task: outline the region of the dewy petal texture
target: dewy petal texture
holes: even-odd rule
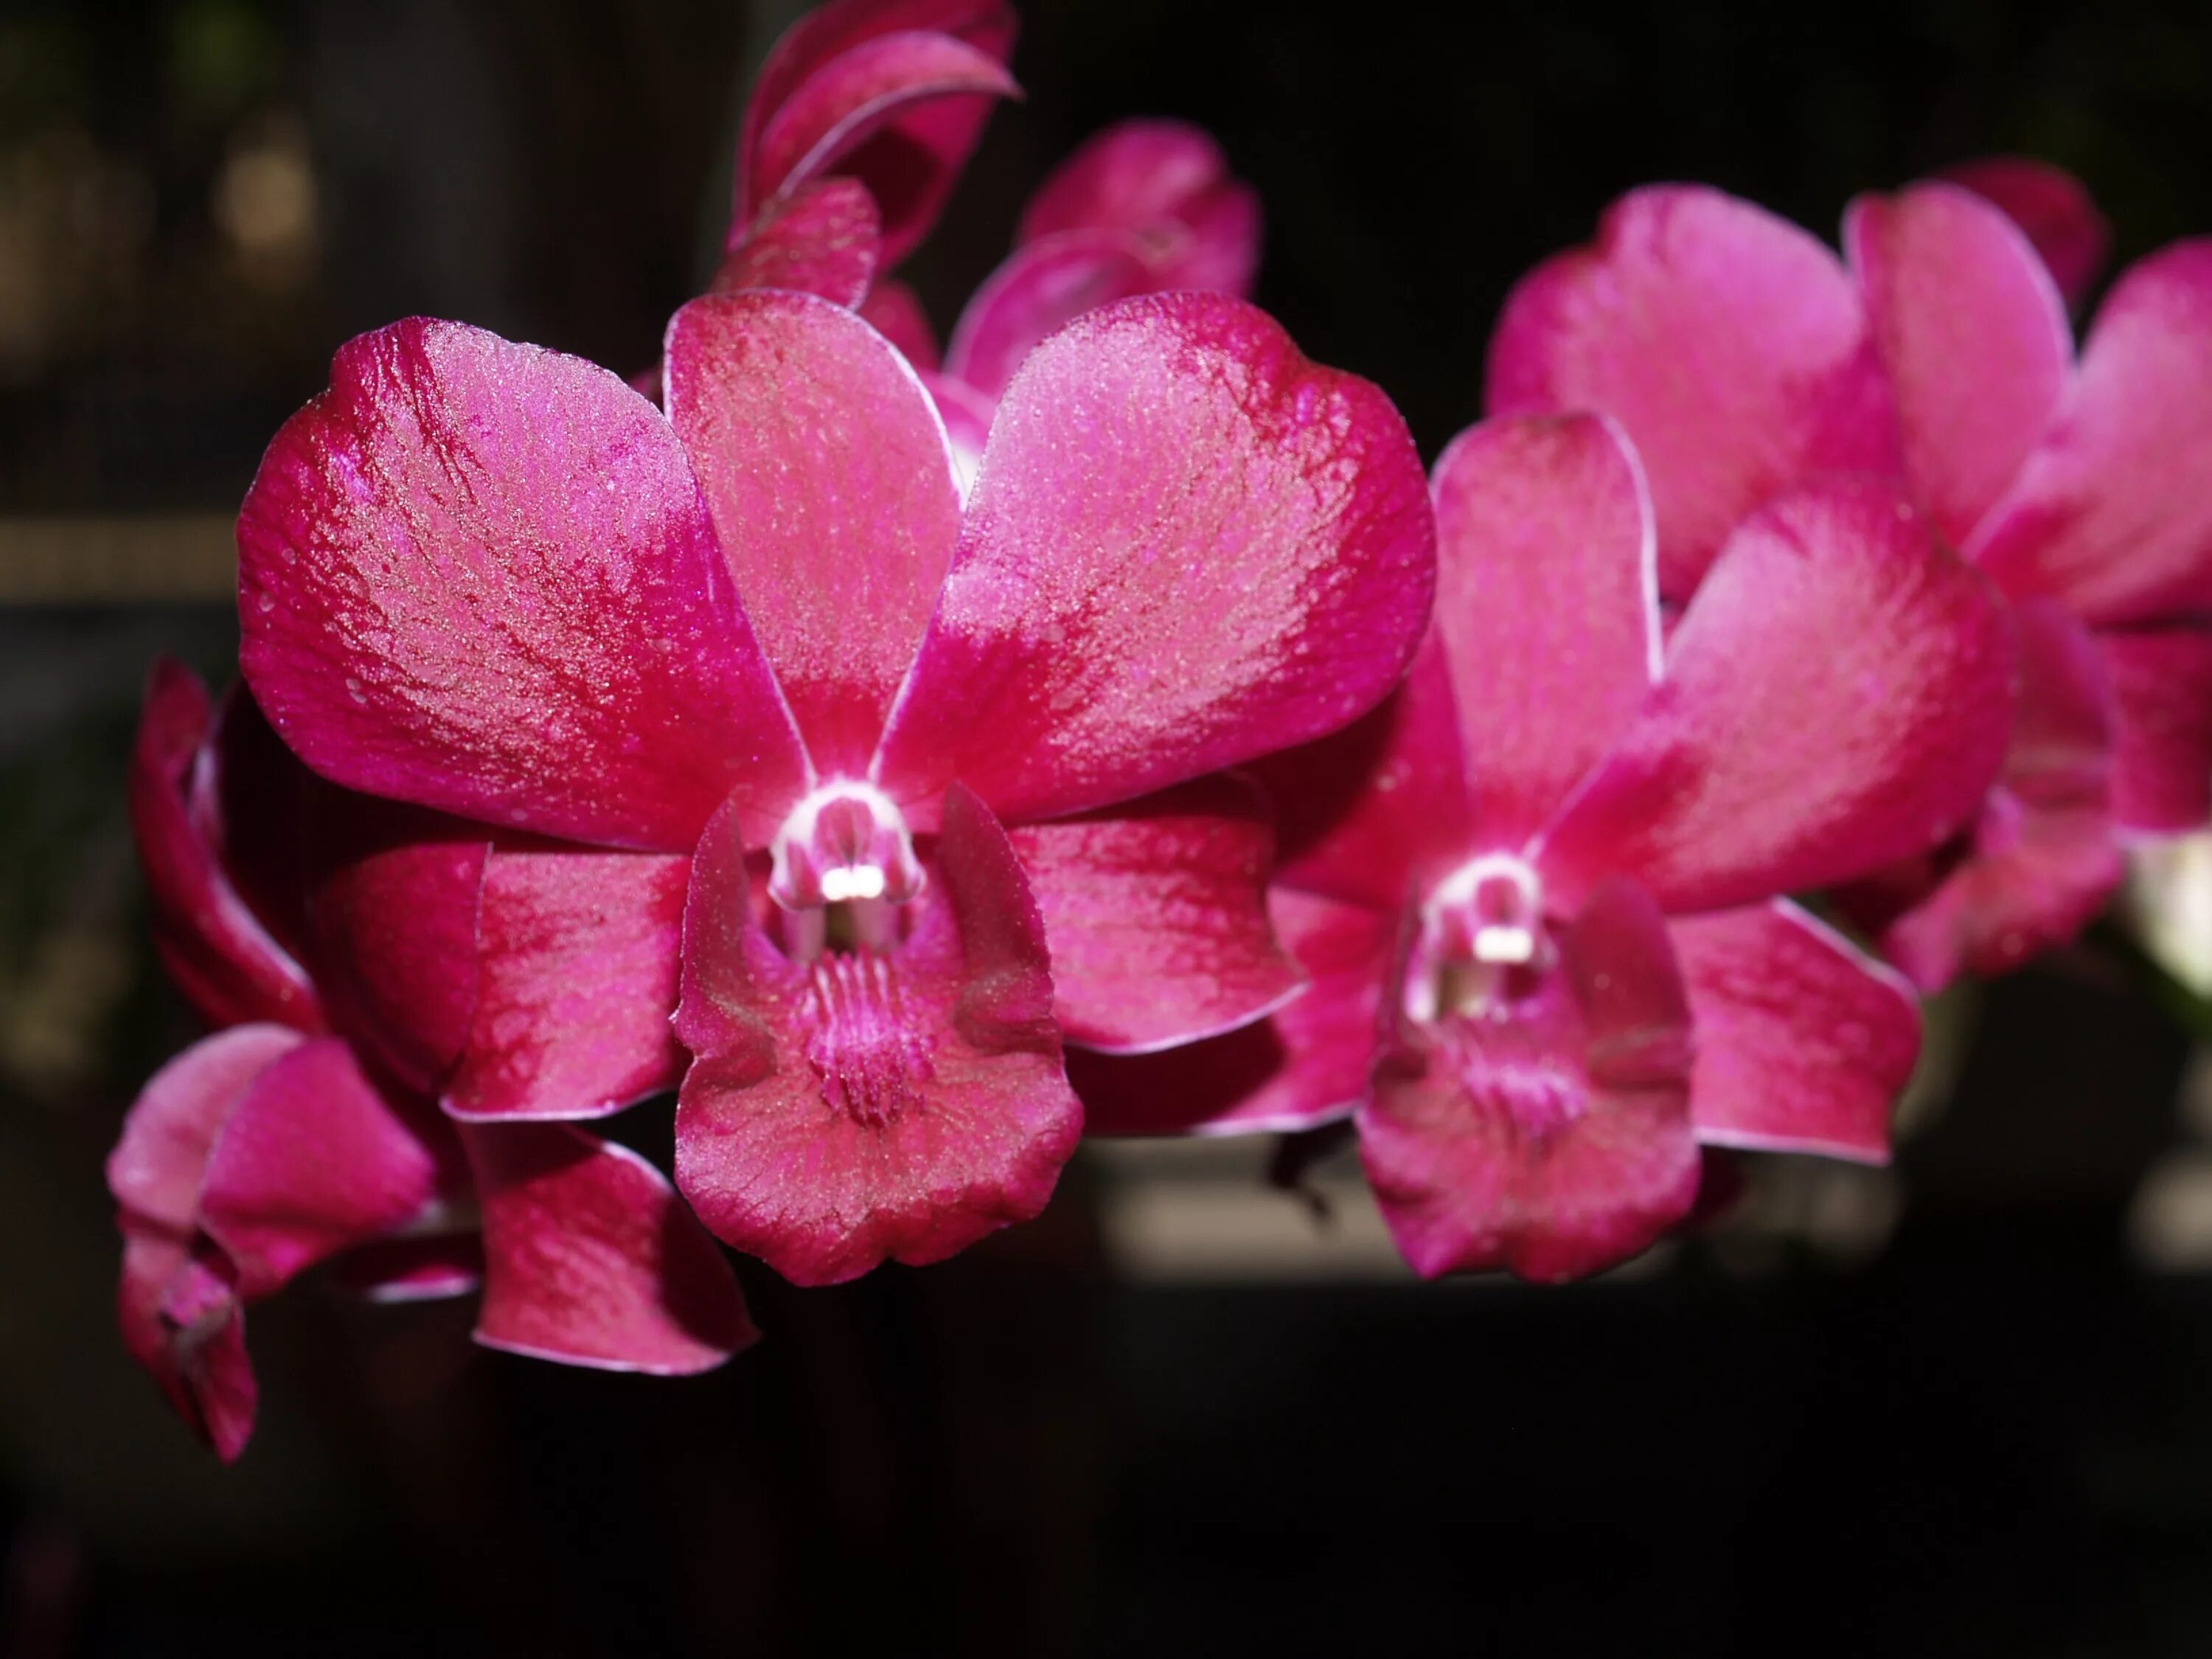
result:
[[[2110,253],[2111,228],[2081,182],[2060,168],[2031,158],[1997,155],[1946,168],[1942,176],[1995,204],[2018,224],[2032,243],[2069,306],[2081,305]]]
[[[822,301],[785,294],[750,294],[696,300],[679,312],[669,328],[665,356],[669,416],[690,453],[744,604],[817,764],[826,773],[864,773],[897,689],[913,659],[960,530],[960,501],[944,432],[927,393],[893,348],[859,319]]]
[[[1998,208],[1958,186],[1936,184],[1854,202],[1844,218],[1844,244],[1865,298],[1869,316],[1897,405],[1905,475],[1912,496],[1928,507],[1940,535],[1960,546],[2010,482],[2049,424],[2071,377],[2073,348],[2063,299],[2025,235]]]
[[[732,813],[720,814],[700,844],[686,915],[684,975],[677,1033],[696,1058],[682,1087],[677,1125],[677,1182],[696,1212],[718,1235],[802,1285],[847,1280],[891,1257],[914,1265],[936,1261],[1042,1209],[1081,1131],[1081,1110],[1062,1073],[1044,928],[1005,836],[975,797],[957,786],[949,794],[924,896],[911,906],[910,932],[890,951],[830,951],[803,965],[787,958],[750,918],[750,883]]]
[[[1087,314],[1033,351],[1000,404],[945,591],[878,759],[880,782],[898,799],[927,796],[957,775],[1006,817],[1040,818],[1111,804],[1334,730],[1375,704],[1400,678],[1425,625],[1433,583],[1432,524],[1416,452],[1398,414],[1370,384],[1311,364],[1263,313],[1225,296],[1182,294],[1129,301]]]
[[[2008,737],[2013,653],[2005,619],[1986,583],[1932,541],[1924,520],[1875,486],[1838,484],[1792,492],[1746,522],[1715,563],[1671,640],[1664,678],[1612,757],[1549,833],[1542,860],[1547,883],[1569,894],[1619,871],[1647,885],[1669,912],[1722,908],[1831,884],[1934,847],[1972,815],[1996,771]]]
[[[963,309],[946,351],[945,373],[992,400],[1000,396],[1031,349],[1056,330],[1101,305],[1157,290],[1158,286],[1134,237],[1111,230],[1069,232],[1021,248],[994,271]]]
[[[1479,834],[1486,846],[1516,847],[1543,826],[1571,791],[1608,751],[1643,703],[1659,671],[1660,635],[1650,514],[1633,457],[1608,422],[1588,415],[1484,423],[1457,439],[1437,461],[1432,488],[1437,518],[1438,580],[1435,623],[1449,669]]]
[[[458,325],[413,319],[353,340],[333,360],[331,387],[285,425],[264,461],[240,520],[242,666],[271,723],[316,770],[350,787],[548,833],[649,848],[684,850],[733,786],[754,799],[782,800],[799,785],[804,760],[770,673],[751,636],[680,443],[660,415],[613,375],[585,362]]]
[[[811,293],[847,308],[859,305],[868,293],[880,258],[880,225],[875,204],[862,185],[851,179],[830,179],[818,182],[775,203],[728,250],[710,285],[712,293],[726,293],[754,289],[777,289]]]
[[[1661,584],[1669,599],[1686,599],[1735,524],[1782,487],[1820,471],[1887,471],[1896,465],[1891,412],[1854,284],[1833,255],[1807,233],[1750,204],[1705,187],[1661,185],[1631,192],[1606,212],[1595,245],[1556,257],[1524,278],[1510,297],[1491,348],[1487,406],[1492,416],[1596,409],[1617,417],[1632,438],[1649,477],[1657,520]]]
[[[1253,789],[1216,776],[1106,811],[1012,830],[1008,835],[1047,925],[1060,1029],[1070,1041],[1125,1052],[1188,1042],[1258,1018],[1297,988],[1301,975],[1273,938],[1265,906],[1273,838],[1264,805]]]

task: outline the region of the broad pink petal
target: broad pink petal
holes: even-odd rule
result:
[[[858,307],[869,292],[880,255],[880,225],[874,202],[862,185],[852,179],[821,179],[771,204],[755,224],[729,248],[714,275],[709,291],[724,294],[753,289],[777,289],[811,293],[844,307]]]
[[[1844,238],[1896,404],[1905,477],[1911,495],[1929,510],[1938,534],[1961,546],[2014,478],[2052,419],[2072,377],[2073,344],[2063,300],[2024,234],[1997,207],[1958,185],[1929,183],[1887,198],[1868,196],[1854,200],[1844,218]]]
[[[2112,815],[2121,830],[2142,833],[2180,833],[2201,828],[2212,811],[2212,624],[2179,624],[2164,628],[2107,630],[2098,635],[2112,700],[2113,751],[2112,787]]]
[[[2081,305],[2100,273],[2110,252],[2111,228],[2085,186],[2074,176],[2049,163],[2025,157],[1996,155],[1945,168],[1940,176],[1967,188],[2002,209],[2027,234],[2069,307]]]
[[[1782,901],[1672,921],[1669,930],[1690,1001],[1696,1036],[1690,1114],[1701,1143],[1815,1153],[1880,1164],[1889,1158],[1889,1114],[1917,1062],[1920,1037],[1919,1006],[1910,986],[1793,904]]]
[[[353,1244],[392,1231],[420,1215],[455,1180],[458,1154],[436,1114],[419,1101],[412,1109],[372,1085],[343,1042],[325,1037],[308,1040],[272,1060],[247,1086],[216,1137],[200,1195],[200,1224],[235,1266],[237,1292],[246,1298],[266,1295],[313,1264]]]
[[[118,1301],[118,1323],[127,1351],[152,1375],[175,1413],[228,1463],[237,1460],[252,1432],[258,1391],[245,1346],[243,1315],[238,1300],[210,1266],[195,1260],[186,1245],[166,1233],[136,1226],[125,1219],[124,1258]]]
[[[927,374],[940,366],[941,355],[933,327],[919,298],[910,287],[895,278],[878,281],[857,308],[860,315],[891,342],[917,370]]]
[[[2010,593],[2056,596],[2094,625],[2154,622],[2212,610],[2212,400],[2203,391],[2212,374],[2212,238],[2176,243],[2124,272],[2100,308],[2083,350],[2073,398],[1967,549]]]
[[[1256,193],[1233,178],[1218,144],[1199,127],[1170,119],[1136,118],[1121,121],[1094,136],[1057,168],[1030,198],[1016,235],[1019,246],[1073,230],[1122,230],[1145,238],[1157,289],[1212,290],[1248,297],[1258,262],[1261,211]]]
[[[198,1224],[199,1196],[210,1152],[224,1121],[258,1078],[274,1063],[309,1040],[296,1031],[274,1024],[239,1025],[201,1041],[166,1063],[146,1085],[126,1115],[120,1138],[106,1164],[108,1189],[125,1213],[180,1234],[188,1234]]]
[[[1279,887],[1270,893],[1269,910],[1278,933],[1310,981],[1301,993],[1265,1020],[1205,1041],[1139,1055],[1112,1055],[1072,1048],[1068,1073],[1085,1104],[1086,1133],[1109,1136],[1304,1130],[1347,1116],[1365,1096],[1380,1035],[1379,1012],[1389,971],[1397,916]]]
[[[562,1124],[519,1124],[462,1127],[483,1208],[485,1283],[475,1340],[489,1346],[577,1365],[667,1375],[711,1370],[758,1339],[729,1262],[657,1170],[639,1155]]]
[[[314,991],[300,966],[247,904],[219,860],[216,846],[190,810],[196,775],[209,766],[207,740],[212,710],[205,690],[188,668],[165,658],[151,672],[127,785],[131,823],[148,887],[155,945],[170,977],[203,1016],[216,1026],[264,1019],[314,1031],[323,1023]]]
[[[1431,488],[1437,519],[1438,574],[1436,623],[1450,673],[1479,839],[1488,848],[1517,848],[1541,828],[1623,733],[1659,675],[1662,647],[1651,511],[1632,451],[1604,417],[1580,415],[1491,421],[1462,434],[1437,459]]]
[[[1641,1251],[1688,1212],[1698,1192],[1700,1164],[1689,1114],[1691,1017],[1662,916],[1650,897],[1622,882],[1600,889],[1577,920],[1556,933],[1561,959],[1528,994],[1493,1010],[1447,1017],[1431,1027],[1404,1023],[1396,1048],[1383,1057],[1358,1119],[1364,1164],[1394,1238],[1411,1266],[1423,1276],[1506,1267],[1525,1279],[1554,1282],[1595,1272]]]
[[[747,917],[750,882],[732,814],[720,815],[700,845],[687,913],[684,990],[676,1030],[696,1057],[681,1090],[677,1122],[677,1182],[704,1221],[718,1235],[802,1285],[847,1280],[891,1257],[914,1265],[939,1260],[1042,1208],[1081,1132],[1081,1111],[1062,1071],[1044,928],[1006,836],[971,794],[957,785],[948,796],[927,888],[904,938],[890,952],[828,953],[805,967],[788,961]]]
[[[1154,291],[1158,286],[1135,236],[1116,230],[1077,230],[1024,246],[1000,264],[972,297],[956,324],[945,356],[945,373],[994,400],[1001,395],[1032,349],[1057,330],[1098,306]]]
[[[1104,811],[1012,830],[1008,836],[1044,921],[1050,946],[1058,1023],[1068,1041],[1127,1053],[1193,1042],[1258,1019],[1298,989],[1302,976],[1274,938],[1267,920],[1265,893],[1273,852],[1273,826],[1264,802],[1252,786],[1217,775]]]
[[[1336,730],[1378,702],[1401,677],[1426,623],[1433,574],[1432,520],[1411,436],[1381,392],[1363,380],[1310,364],[1266,315],[1231,298],[1185,294],[1127,301],[1088,313],[1033,351],[1000,404],[942,598],[878,761],[880,781],[898,799],[926,799],[957,776],[1011,821],[1058,816],[1133,797]]]
[[[333,359],[331,387],[284,426],[264,459],[240,520],[242,667],[270,720],[311,766],[343,785],[498,823],[612,844],[683,851],[734,786],[766,825],[803,776],[804,758],[766,663],[752,638],[682,447],[660,414],[613,375],[578,359],[506,342],[479,329],[416,319],[355,339]]]
[[[1838,484],[1796,491],[1760,511],[1731,538],[1673,635],[1664,678],[1619,748],[1547,836],[1542,871],[1564,899],[1618,872],[1644,884],[1670,913],[1731,907],[1848,879],[1936,846],[1972,816],[1996,775],[2008,738],[2014,653],[2006,616],[1984,581],[1933,541],[1924,518],[1873,484]]]
[[[617,854],[568,850],[495,851],[488,863],[477,929],[479,989],[465,1049],[442,1098],[447,1111],[468,1120],[587,1118],[614,1112],[650,1094],[676,1087],[686,1062],[668,1024],[676,1006],[689,859],[661,855]]]
[[[1790,484],[1827,471],[1891,471],[1896,464],[1892,414],[1856,289],[1833,253],[1802,230],[1749,204],[1703,186],[1655,185],[1628,193],[1606,211],[1595,245],[1555,257],[1523,279],[1510,296],[1491,347],[1486,410],[1493,416],[1590,409],[1613,416],[1626,428],[1648,475],[1658,526],[1660,582],[1668,599],[1686,600],[1732,530],[1751,511]]]
[[[669,327],[665,358],[669,416],[690,450],[732,571],[816,764],[826,774],[863,774],[921,639],[960,529],[960,501],[943,428],[913,370],[880,336],[853,314],[808,295],[764,293],[708,297],[684,307]]]
[[[480,1234],[472,1231],[380,1240],[349,1250],[330,1267],[332,1281],[374,1303],[402,1303],[441,1299],[476,1291],[483,1281],[483,1259]]]

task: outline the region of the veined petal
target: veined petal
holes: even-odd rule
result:
[[[1257,1019],[1298,990],[1302,975],[1273,935],[1265,906],[1274,836],[1265,805],[1255,788],[1228,777],[1212,777],[1101,812],[1011,830],[1009,838],[1043,919],[1050,946],[1058,1023],[1070,1042],[1127,1053],[1189,1042]]]
[[[1662,647],[1651,510],[1632,452],[1613,423],[1595,416],[1490,421],[1460,435],[1437,460],[1432,486],[1437,525],[1438,581],[1435,623],[1450,673],[1478,834],[1486,845],[1517,848],[1535,833],[1622,734],[1659,675]]]
[[[2057,597],[2091,623],[2102,626],[2160,621],[2212,611],[2212,399],[2203,391],[2212,374],[2212,237],[2180,242],[2136,264],[2119,278],[2100,310],[2084,347],[2072,398],[1966,549],[2009,593]]]
[[[690,860],[678,856],[495,849],[487,866],[477,933],[480,984],[466,1045],[442,1098],[447,1111],[466,1120],[589,1118],[611,1113],[680,1082],[685,1060],[668,1024],[677,1004],[683,912]]]
[[[258,1403],[258,1389],[245,1345],[243,1315],[238,1300],[210,1264],[196,1260],[188,1246],[174,1236],[135,1224],[126,1218],[124,1223],[125,1249],[118,1300],[118,1325],[127,1352],[152,1375],[173,1409],[226,1463],[236,1461],[251,1437]]]
[[[1121,121],[1095,135],[1059,166],[1031,197],[1017,232],[1017,246],[1025,246],[1072,230],[1121,230],[1149,238],[1156,289],[1212,290],[1248,297],[1258,261],[1261,213],[1256,192],[1234,178],[1217,143],[1199,127],[1170,119],[1138,118]]]
[[[1000,397],[1031,349],[1060,327],[1101,305],[1153,291],[1158,287],[1138,240],[1129,233],[1112,229],[1072,230],[1024,246],[1000,264],[970,299],[955,326],[945,356],[945,373],[993,400]]]
[[[1701,1143],[1822,1154],[1865,1162],[1887,1162],[1890,1112],[1917,1062],[1921,1030],[1917,1001],[1906,982],[1786,901],[1671,921],[1670,934],[1689,998],[1697,1046],[1691,1093],[1691,1117]]]
[[[1042,1208],[1081,1132],[1081,1112],[1062,1070],[1044,927],[1005,835],[971,794],[957,785],[948,796],[927,884],[905,937],[890,951],[830,952],[803,966],[784,957],[750,920],[744,848],[731,813],[719,816],[699,847],[686,916],[684,990],[676,1030],[696,1058],[682,1087],[677,1124],[677,1182],[704,1221],[718,1235],[802,1285],[850,1279],[890,1257],[915,1265],[938,1260]]]
[[[682,851],[734,787],[767,825],[803,780],[805,760],[768,666],[751,635],[681,444],[660,414],[611,374],[570,356],[507,343],[478,329],[416,319],[355,339],[333,359],[331,386],[284,426],[264,459],[240,520],[241,665],[270,720],[310,765],[340,784],[506,825],[607,843]]]
[[[1893,416],[1856,291],[1835,255],[1804,231],[1749,204],[1703,186],[1656,185],[1630,192],[1606,211],[1595,245],[1555,257],[1524,278],[1510,296],[1491,346],[1486,409],[1492,416],[1591,410],[1613,416],[1628,432],[1647,474],[1657,521],[1660,586],[1668,599],[1686,600],[1736,524],[1780,489],[1820,473],[1895,470]]]
[[[210,1152],[222,1123],[254,1082],[270,1065],[310,1040],[296,1030],[268,1023],[236,1026],[199,1042],[170,1060],[149,1081],[127,1114],[120,1139],[106,1163],[108,1188],[125,1213],[184,1237],[197,1225],[200,1193]]]
[[[878,760],[878,781],[897,799],[925,800],[957,776],[1013,822],[1058,816],[1128,799],[1334,731],[1378,702],[1401,675],[1426,622],[1433,577],[1432,521],[1411,437],[1382,392],[1364,381],[1310,364],[1265,314],[1226,296],[1181,294],[1125,301],[1090,313],[1033,350],[1000,404],[943,594]]]
[[[873,200],[857,179],[835,178],[819,180],[773,203],[728,248],[710,285],[711,293],[728,293],[756,289],[776,289],[811,293],[844,307],[858,307],[869,292],[880,257],[880,222]]]
[[[488,1346],[575,1365],[667,1375],[711,1370],[758,1339],[730,1264],[657,1170],[634,1152],[562,1124],[461,1126],[483,1209],[485,1283],[475,1339]]]
[[[2117,825],[2123,831],[2158,834],[2184,833],[2201,827],[2212,811],[2212,624],[2104,630],[2096,636],[2112,700],[2112,812]]]
[[[1729,542],[1673,635],[1664,678],[1613,754],[1547,834],[1541,862],[1547,881],[1565,901],[1615,872],[1644,884],[1669,913],[1729,908],[1847,879],[1936,846],[1972,815],[1997,771],[2010,732],[2014,652],[2005,615],[1984,581],[1933,542],[1924,520],[1884,489],[1868,484],[1838,484],[1793,492],[1753,517]]]
[[[2069,307],[2080,306],[2100,273],[2110,252],[2111,228],[2085,186],[2071,174],[2049,163],[2026,157],[1996,155],[1945,168],[1940,176],[1970,190],[2001,208],[2027,234]]]
[[[817,766],[825,774],[858,775],[867,767],[897,688],[912,662],[960,531],[960,501],[944,429],[913,370],[888,343],[857,318],[817,298],[760,292],[711,297],[686,305],[669,327],[665,356],[669,416],[691,455],[732,571]]]
[[[939,368],[942,358],[933,327],[918,296],[909,286],[896,279],[878,280],[857,307],[858,313],[896,348],[917,370],[926,374]]]

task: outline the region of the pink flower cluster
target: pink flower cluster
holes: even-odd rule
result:
[[[481,1291],[480,1340],[567,1363],[673,1372],[719,1364],[755,1336],[721,1241],[803,1285],[941,1258],[1042,1209],[1083,1134],[1297,1130],[1351,1117],[1382,1212],[1413,1268],[1571,1278],[1628,1257],[1691,1214],[1708,1147],[1784,1148],[1878,1162],[1920,1040],[1916,993],[2072,936],[2116,881],[2127,836],[2197,824],[2212,777],[2212,244],[2169,249],[2116,283],[2077,361],[2064,307],[2101,258],[2102,224],[2069,179],[2014,162],[1853,204],[1842,258],[1753,206],[1693,187],[1636,191],[1512,296],[1492,348],[1488,418],[1423,470],[1406,425],[1377,387],[1312,362],[1247,298],[1258,260],[1259,205],[1204,134],[1164,121],[1110,129],[1047,181],[942,353],[891,266],[927,234],[1009,79],[1013,16],[994,0],[835,0],[780,44],[743,123],[732,235],[708,293],[678,311],[642,392],[599,367],[452,322],[407,319],[342,347],[326,389],[276,435],[239,520],[242,682],[219,706],[182,670],[156,669],[133,766],[132,805],[165,963],[216,1032],[163,1068],[134,1105],[109,1169],[125,1235],[124,1334],[185,1419],[235,1456],[254,1411],[243,1310],[313,1266],[384,1297]],[[674,1176],[580,1125],[674,1091]]]

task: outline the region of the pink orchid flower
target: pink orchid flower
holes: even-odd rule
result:
[[[1966,970],[1997,972],[2075,934],[2101,907],[2120,875],[2126,838],[2192,828],[2212,804],[2212,240],[2184,242],[2144,259],[2118,279],[2075,360],[2061,293],[2023,230],[1983,195],[1940,181],[1853,203],[1844,226],[1848,265],[1807,234],[1750,204],[1703,188],[1662,185],[1631,193],[1607,213],[1597,243],[1540,265],[1511,295],[1492,347],[1489,402],[1494,414],[1599,408],[1622,422],[1645,457],[1658,520],[1662,591],[1678,602],[1692,594],[1732,528],[1778,490],[1820,476],[1860,471],[1901,478],[1940,536],[1989,574],[2014,604],[2022,645],[2013,741],[2003,774],[1975,823],[1941,853],[1844,896],[1892,959],[1925,989]],[[2062,191],[2044,191],[2042,234],[2080,282],[2102,234]]]
[[[1781,494],[1736,527],[1662,648],[1652,507],[1627,441],[1601,416],[1493,420],[1459,437],[1433,475],[1440,573],[1434,629],[1401,693],[1358,727],[1265,766],[1285,811],[1285,861],[1274,894],[1277,923],[1313,982],[1263,1025],[1169,1055],[1089,1061],[1077,1076],[1101,1132],[1290,1130],[1353,1115],[1368,1175],[1399,1249],[1421,1274],[1502,1267],[1534,1279],[1570,1279],[1632,1255],[1691,1211],[1705,1146],[1789,1149],[1875,1162],[1887,1156],[1887,1112],[1917,1053],[1917,1006],[1908,986],[1782,896],[1844,878],[1939,842],[1975,810],[2002,753],[2011,652],[2001,609],[1984,581],[1936,544],[1923,516],[1870,483],[1814,485]]]
[[[131,802],[162,958],[191,1001],[220,1028],[157,1073],[131,1109],[107,1170],[125,1243],[118,1310],[125,1341],[185,1419],[228,1462],[250,1437],[258,1395],[245,1345],[244,1309],[322,1261],[374,1297],[398,1300],[483,1290],[476,1338],[491,1346],[600,1368],[683,1373],[717,1364],[754,1337],[730,1266],[657,1171],[634,1154],[565,1126],[455,1127],[435,1107],[435,1087],[472,1018],[473,916],[492,854],[480,828],[345,794],[314,779],[276,742],[250,700],[235,692],[217,716],[190,672],[165,663],[154,674],[131,767]]]
[[[346,786],[603,850],[550,853],[531,878],[487,889],[478,925],[486,1000],[444,1099],[473,1120],[599,1115],[680,1078],[677,1182],[713,1231],[804,1284],[941,1257],[1043,1206],[1081,1129],[1060,1044],[1152,1048],[1252,1020],[1297,988],[1263,908],[1270,832],[1249,790],[1204,775],[1340,727],[1388,695],[1420,636],[1433,585],[1432,523],[1410,435],[1379,391],[1308,362],[1263,313],[1223,296],[1159,296],[1095,310],[1034,350],[1005,395],[964,505],[942,423],[906,361],[854,313],[796,292],[747,292],[694,301],[668,331],[666,415],[590,364],[447,323],[397,324],[342,349],[328,390],[279,434],[246,501],[240,528],[244,672],[278,732],[316,770]],[[665,1054],[679,921],[681,1066]]]

